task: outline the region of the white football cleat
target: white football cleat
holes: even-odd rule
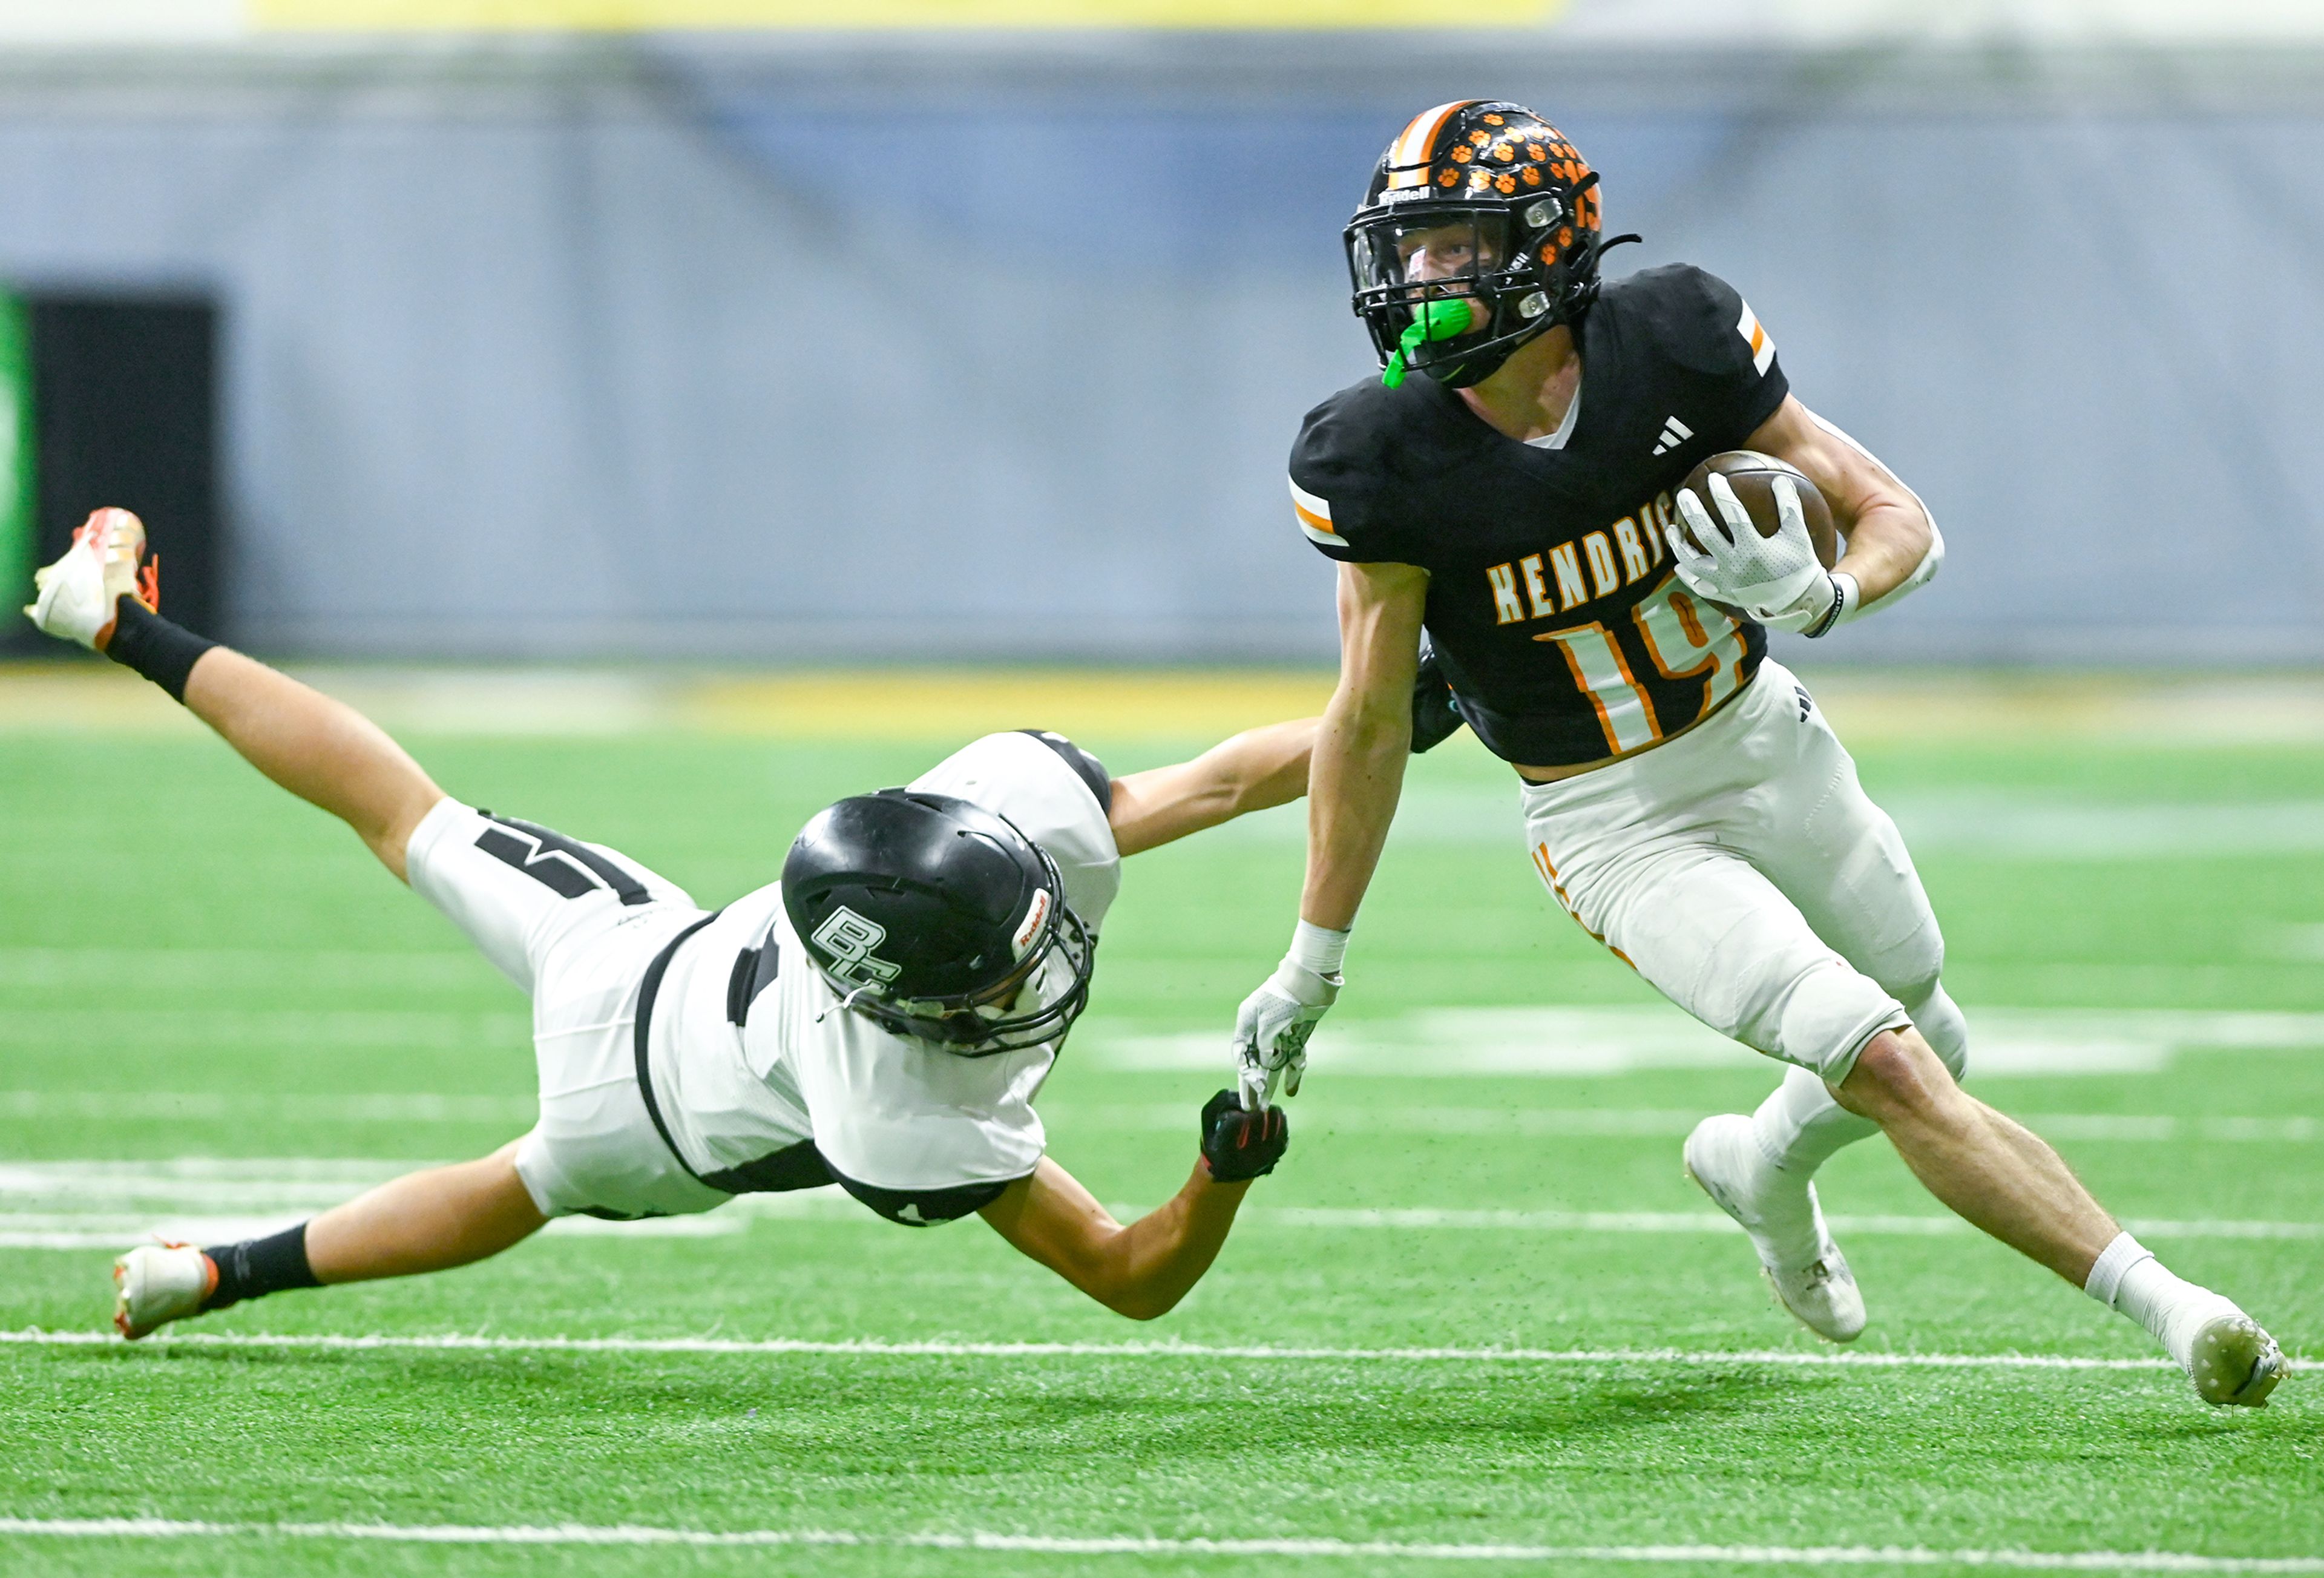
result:
[[[1752,1119],[1741,1114],[1722,1114],[1705,1119],[1690,1133],[1683,1150],[1686,1175],[1748,1233],[1767,1278],[1782,1306],[1816,1334],[1834,1343],[1852,1342],[1867,1326],[1867,1312],[1854,1277],[1825,1223],[1812,1184],[1783,1173],[1766,1160],[1752,1134]]]
[[[95,511],[74,534],[71,547],[56,562],[35,572],[36,602],[24,610],[42,632],[102,651],[115,625],[117,597],[130,594],[150,611],[158,612],[158,566],[146,558],[146,532],[138,516],[124,509],[106,508]]]
[[[134,1342],[164,1324],[197,1315],[217,1287],[217,1269],[200,1250],[185,1244],[165,1243],[136,1247],[117,1259],[113,1270],[117,1290],[114,1324],[124,1338]]]
[[[2255,1322],[2238,1311],[2212,1317],[2196,1332],[2187,1362],[2188,1372],[2203,1401],[2217,1406],[2262,1407],[2284,1373],[2285,1361],[2276,1343]]]

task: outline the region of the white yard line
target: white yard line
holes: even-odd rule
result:
[[[1770,1067],[1770,1061],[1665,1004],[1425,1007],[1387,1019],[1333,1020],[1311,1045],[1311,1072],[1320,1084],[1333,1077],[1588,1078],[1648,1069],[1747,1069]],[[1973,1083],[2006,1078],[2163,1074],[2186,1052],[2301,1053],[2324,1047],[2324,1013],[2288,1011],[2021,1008],[1971,1008],[1969,1075]],[[1131,1071],[1216,1070],[1224,1066],[1221,1038],[1211,1029],[1151,1034],[1129,1022],[1093,1016],[1081,1029],[1075,1052],[1109,1066]]]
[[[1270,1225],[1334,1229],[1487,1230],[1563,1232],[1729,1233],[1736,1230],[1729,1217],[1707,1212],[1573,1212],[1552,1210],[1422,1207],[1342,1208],[1261,1206],[1242,1211],[1240,1220]],[[2181,1221],[2125,1219],[2126,1229],[2143,1237],[2324,1241],[2324,1223],[2263,1221]],[[1957,1216],[1930,1213],[1866,1214],[1831,1213],[1827,1220],[1836,1233],[1867,1236],[1972,1236],[1978,1231]]]
[[[152,1238],[213,1244],[273,1231],[373,1186],[429,1163],[373,1158],[181,1158],[120,1164],[89,1160],[0,1162],[0,1248],[66,1250],[119,1250]],[[1619,1211],[1421,1205],[1346,1207],[1254,1204],[1240,1213],[1247,1228],[1268,1230],[1498,1232],[1727,1236],[1736,1231],[1729,1219],[1712,1211]],[[552,1224],[552,1232],[622,1237],[717,1237],[746,1232],[756,1220],[838,1220],[870,1224],[872,1217],[834,1186],[817,1189],[744,1196],[715,1213],[622,1223],[573,1216]],[[2239,1219],[2171,1220],[2133,1218],[2126,1225],[2143,1238],[2324,1241],[2324,1223]],[[1854,1236],[1967,1237],[1976,1231],[1952,1214],[1924,1213],[1832,1214],[1834,1231]],[[1120,1203],[1109,1207],[1126,1220],[1144,1213],[1144,1205]]]
[[[1333,1020],[1311,1048],[1317,1077],[1414,1077],[1588,1078],[1646,1069],[1768,1069],[1770,1061],[1664,1004],[1432,1007],[1386,1019]],[[530,1020],[514,1010],[44,1007],[13,1008],[0,1018],[0,1047],[43,1050],[111,1043],[182,1048],[235,1047],[492,1048],[529,1043]],[[2161,1074],[2188,1053],[2310,1054],[2324,1047],[2324,1012],[1970,1007],[1970,1078],[1980,1081],[2015,1077]],[[1127,1071],[1218,1073],[1227,1061],[1216,1029],[1154,1034],[1134,1022],[1093,1016],[1076,1036],[1074,1056]]]
[[[295,1349],[333,1351],[623,1353],[730,1356],[814,1355],[883,1358],[1218,1360],[1303,1362],[1432,1362],[1563,1366],[1675,1365],[1691,1367],[1777,1366],[1813,1368],[2139,1371],[2176,1370],[2167,1357],[2102,1358],[2064,1355],[1941,1353],[1812,1350],[1718,1351],[1420,1347],[1374,1348],[1206,1344],[1173,1342],[1010,1342],[603,1337],[531,1337],[445,1334],[221,1333],[173,1330],[145,1341],[145,1348],[181,1345],[226,1349]],[[122,1340],[108,1332],[32,1330],[0,1332],[0,1345],[119,1347]],[[2295,1368],[2306,1369],[2316,1361],[2296,1358]]]
[[[0,1249],[115,1252],[157,1241],[211,1245],[260,1236],[287,1228],[311,1213],[292,1212],[254,1216],[162,1216],[66,1223],[0,1214]],[[617,1222],[582,1216],[558,1219],[544,1231],[553,1236],[609,1236],[692,1239],[736,1236],[749,1231],[751,1216],[728,1212],[714,1214]]]
[[[1911,849],[2043,862],[2116,862],[2257,855],[2278,857],[2324,852],[2324,799],[2111,800],[2033,790],[1969,789],[1880,797]],[[1401,794],[1389,839],[1397,847],[1447,844],[1516,848],[1522,843],[1516,783],[1489,778],[1462,781],[1416,772]],[[1296,846],[1305,840],[1305,808],[1296,804],[1244,816],[1209,835],[1222,842]]]
[[[249,1120],[262,1118],[309,1121],[422,1122],[530,1124],[538,1113],[538,1100],[530,1095],[462,1095],[432,1094],[313,1094],[282,1093],[0,1090],[0,1116],[21,1118],[75,1118],[103,1121],[138,1120]]]
[[[531,1044],[530,1019],[521,1011],[411,1010],[143,1009],[106,1007],[83,1009],[13,1009],[0,1019],[0,1047],[51,1051],[115,1045],[169,1049],[279,1047],[308,1048],[321,1056],[349,1048],[429,1048],[514,1056]]]
[[[240,1523],[140,1518],[56,1519],[0,1518],[0,1536],[163,1539],[238,1537],[371,1541],[447,1545],[754,1547],[854,1547],[1067,1555],[1203,1556],[1514,1563],[1722,1564],[1777,1566],[1966,1566],[2028,1571],[2239,1573],[2324,1573],[2324,1557],[2231,1557],[2174,1552],[1941,1550],[1920,1547],[1655,1545],[1606,1546],[1368,1541],[1318,1537],[1229,1538],[1036,1535],[970,1532],[884,1533],[813,1529],[711,1530],[632,1525],[478,1526],[364,1523]]]
[[[498,979],[491,966],[471,949],[443,949],[421,951],[272,948],[139,948],[23,946],[0,948],[0,988],[85,988],[113,992],[132,985],[142,993],[161,990],[204,992],[297,989],[324,987],[463,988]]]
[[[1357,1108],[1305,1097],[1291,1109],[1306,1132],[1409,1135],[1415,1133],[1506,1136],[1522,1138],[1684,1138],[1706,1114],[1704,1110],[1532,1106],[1391,1105]],[[2197,1140],[2237,1143],[2310,1143],[2324,1140],[2324,1120],[2312,1117],[2178,1117],[2164,1115],[2032,1112],[2012,1110],[2010,1115],[2051,1140],[2176,1144]],[[1102,1103],[1066,1099],[1043,1102],[1040,1110],[1050,1130],[1109,1130],[1177,1132],[1188,1128],[1188,1111],[1179,1103]]]
[[[406,1093],[363,1094],[208,1092],[0,1090],[0,1117],[111,1120],[279,1119],[314,1121],[527,1124],[538,1112],[533,1096]],[[1294,1111],[1314,1132],[1474,1134],[1550,1138],[1683,1138],[1705,1113],[1700,1110],[1434,1105],[1381,1108],[1337,1106],[1305,1099]],[[2324,1140],[2324,1119],[2308,1116],[2184,1118],[2166,1115],[2013,1112],[2013,1116],[2051,1140],[2143,1143],[2313,1143]],[[1175,1132],[1189,1129],[1191,1110],[1180,1103],[1091,1103],[1068,1098],[1041,1104],[1050,1129]]]

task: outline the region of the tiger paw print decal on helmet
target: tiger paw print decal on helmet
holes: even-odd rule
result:
[[[1602,241],[1597,177],[1570,141],[1543,118],[1521,106],[1499,101],[1457,101],[1431,108],[1407,124],[1380,157],[1363,201],[1344,232],[1356,313],[1363,318],[1392,383],[1415,368],[1453,388],[1489,376],[1520,346],[1559,324],[1576,320],[1598,294],[1598,255],[1615,242]],[[1469,309],[1433,310],[1431,305],[1453,301]]]

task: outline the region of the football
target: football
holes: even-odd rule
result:
[[[1809,531],[1820,561],[1829,569],[1836,561],[1840,546],[1829,503],[1816,485],[1799,470],[1776,457],[1748,450],[1734,450],[1713,455],[1691,472],[1681,487],[1692,491],[1715,522],[1720,518],[1706,484],[1714,472],[1724,476],[1763,537],[1774,537],[1780,522],[1771,484],[1777,475],[1788,475],[1795,481]],[[1682,519],[1678,529],[1690,545],[1700,550],[1702,547]]]

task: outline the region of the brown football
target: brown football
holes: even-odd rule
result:
[[[1691,472],[1681,487],[1692,491],[1715,523],[1721,517],[1707,489],[1708,477],[1714,473],[1723,475],[1761,534],[1771,538],[1778,531],[1779,518],[1771,484],[1777,475],[1794,478],[1808,528],[1820,561],[1828,568],[1837,561],[1839,543],[1829,503],[1815,484],[1796,468],[1774,457],[1746,449],[1715,454]],[[1679,530],[1689,544],[1699,550],[1702,548],[1682,518]]]

